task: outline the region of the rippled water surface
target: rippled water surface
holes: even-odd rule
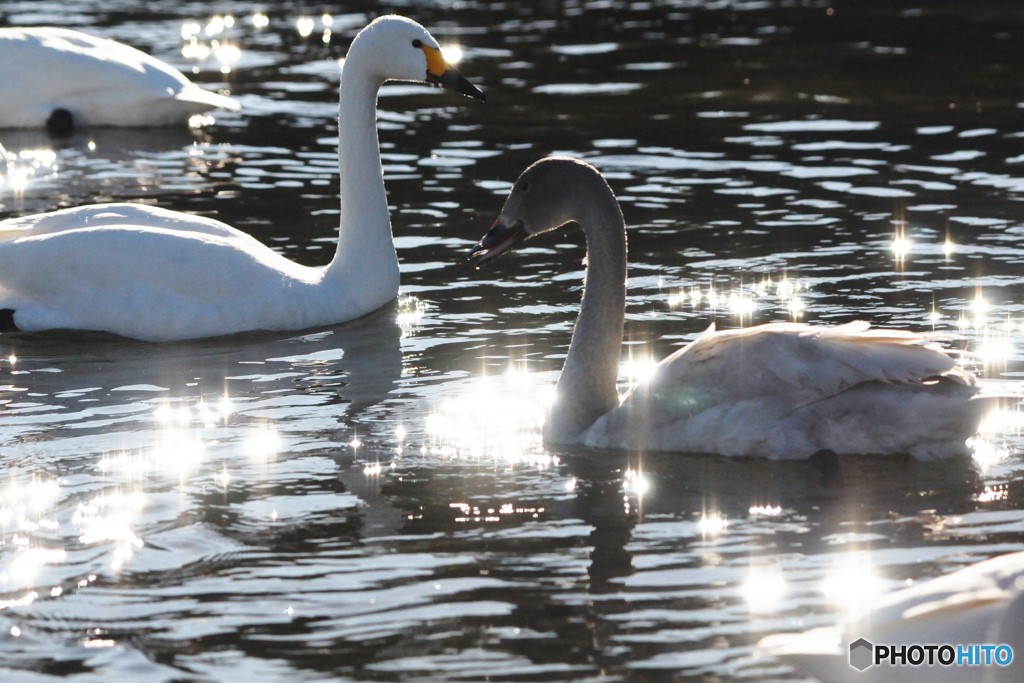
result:
[[[537,430],[569,341],[581,291],[583,243],[579,230],[550,235],[478,272],[466,264],[467,250],[490,225],[517,173],[540,156],[562,152],[584,157],[604,171],[622,203],[629,229],[630,269],[622,386],[715,321],[721,328],[790,319],[827,324],[855,320],[941,333],[971,369],[997,379],[1024,377],[1024,111],[1024,15],[1014,2],[820,2],[816,0],[490,3],[141,3],[0,2],[1,18],[10,25],[62,24],[131,43],[173,63],[209,88],[231,91],[244,108],[181,130],[85,131],[58,142],[39,132],[0,131],[8,156],[0,187],[0,218],[99,201],[139,201],[220,218],[307,265],[325,264],[332,253],[337,215],[337,64],[356,30],[377,14],[394,10],[420,20],[445,46],[461,46],[460,70],[488,93],[486,104],[418,86],[387,85],[378,100],[382,156],[402,274],[402,299],[363,320],[327,329],[158,345],[67,333],[0,336],[0,678],[19,682],[60,675],[82,680],[802,680],[780,662],[754,658],[753,643],[766,634],[824,624],[871,596],[1022,546],[1022,438],[1015,410],[991,416],[970,460],[926,464],[905,459],[846,458],[836,483],[807,463],[545,449]]]

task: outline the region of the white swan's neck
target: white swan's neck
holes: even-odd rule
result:
[[[594,176],[601,186],[598,192],[580,192],[581,201],[574,218],[584,229],[587,246],[587,264],[581,308],[566,360],[556,388],[557,397],[544,427],[544,440],[555,443],[575,443],[596,420],[619,404],[616,386],[623,334],[626,281],[626,241],[622,213],[611,191],[599,176]]]
[[[398,262],[393,240],[380,159],[376,122],[376,97],[384,78],[372,71],[373,55],[357,40],[353,43],[342,68],[338,130],[339,136],[340,214],[337,252],[325,272],[325,280],[332,280],[332,286],[342,287],[345,295],[356,300],[365,299],[366,310],[372,310],[392,299],[398,293],[399,273]]]

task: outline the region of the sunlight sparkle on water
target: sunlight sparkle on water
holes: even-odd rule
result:
[[[540,446],[540,430],[550,392],[550,386],[545,379],[535,373],[511,371],[505,374],[475,378],[463,386],[462,392],[442,401],[427,418],[426,429],[431,437],[434,451],[454,458],[491,456],[517,463],[550,464],[551,457],[545,454]]]
[[[624,478],[624,490],[641,497],[650,490],[650,484],[641,472],[630,469],[626,471]]]
[[[191,21],[183,24],[181,30],[181,36],[183,40],[190,41],[202,31],[202,26],[197,22]]]
[[[223,32],[226,27],[226,23],[223,17],[215,16],[210,19],[205,28],[205,34],[211,37]]]
[[[1015,452],[1000,436],[1004,435],[1021,434],[1024,429],[1024,419],[1018,409],[994,409],[985,415],[979,426],[978,433],[967,442],[972,452],[972,456],[975,463],[984,470],[1003,461]]]
[[[1004,362],[1012,357],[1015,351],[1013,343],[1008,336],[996,337],[986,336],[976,351],[984,363],[999,362]]]
[[[44,565],[60,564],[64,562],[67,554],[65,550],[61,548],[23,547],[17,547],[12,559],[0,576],[0,584],[13,583],[17,586],[28,587],[34,583],[39,572]]]
[[[891,245],[891,248],[897,260],[904,260],[913,247],[913,242],[909,239],[900,235],[894,239]]]
[[[281,445],[281,441],[276,429],[268,424],[251,431],[245,442],[246,449],[252,458],[264,460],[273,458],[277,453]]]
[[[22,607],[32,604],[38,596],[38,592],[32,590],[21,598],[5,600],[0,600],[0,610],[7,609],[14,607]],[[19,628],[15,634],[16,626],[11,629],[11,635],[18,636],[21,632]]]
[[[300,36],[305,37],[310,36],[315,26],[315,22],[313,18],[304,16],[298,18],[296,22],[296,28]]]
[[[833,561],[822,582],[821,589],[828,602],[842,609],[855,609],[871,602],[872,598],[882,594],[883,582],[874,569],[870,556],[866,553],[855,552],[842,554]]]
[[[225,489],[230,485],[231,477],[226,467],[226,465],[222,471],[214,475],[214,480]]]
[[[200,43],[197,37],[193,36],[186,45],[182,47],[181,54],[187,59],[192,59],[200,62],[206,60],[210,55],[212,51],[211,47],[204,43]]]
[[[72,515],[71,521],[79,530],[79,540],[85,544],[90,544],[114,541],[124,543],[141,549],[143,542],[132,530],[134,521],[145,507],[146,495],[142,490],[135,490],[127,494],[120,491],[115,491],[95,497],[91,501],[79,504]]]
[[[212,47],[214,56],[218,63],[221,73],[229,73],[241,57],[241,51],[238,46],[230,43],[214,41]]]
[[[752,613],[765,614],[775,612],[787,591],[787,583],[783,577],[781,567],[773,564],[768,566],[752,565],[749,569],[749,574],[741,589],[749,608]]]
[[[709,313],[713,315],[721,308],[738,317],[741,325],[751,322],[759,310],[777,306],[788,312],[793,319],[802,317],[805,306],[799,292],[808,290],[806,284],[798,281],[793,281],[785,277],[776,282],[768,275],[751,284],[745,284],[721,290],[712,283],[704,290],[698,285],[691,286],[688,290],[684,288],[669,295],[668,302],[671,307],[688,305],[695,310],[706,304]]]
[[[410,336],[414,333],[418,324],[422,319],[429,306],[414,296],[400,295],[398,299],[398,309],[396,320],[402,331],[402,338]]]
[[[724,532],[728,525],[728,520],[717,513],[704,513],[698,523],[698,528],[703,536],[717,536]]]
[[[458,64],[463,55],[463,49],[457,44],[449,44],[440,47],[444,58],[449,64],[454,65]]]
[[[34,477],[28,482],[13,481],[6,487],[0,491],[0,527],[13,527],[19,531],[30,533],[41,528],[51,530],[57,528],[57,521],[49,517],[60,495],[60,487],[56,480]]]
[[[482,522],[489,523],[498,522],[510,516],[525,516],[532,519],[536,519],[545,512],[545,507],[517,506],[512,503],[504,503],[497,507],[491,506],[486,507],[460,502],[449,503],[449,508],[459,511],[460,515],[453,520],[460,523],[473,522],[477,523]]]
[[[987,503],[1007,500],[1009,495],[1009,490],[1007,484],[1001,484],[992,486],[985,486],[983,492],[977,495],[976,500],[980,503]]]

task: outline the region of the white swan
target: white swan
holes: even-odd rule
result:
[[[833,625],[795,634],[776,634],[762,639],[757,645],[757,655],[764,657],[778,657],[825,681],[871,683],[890,681],[933,683],[951,682],[1024,681],[1024,551],[992,558],[947,575],[900,590],[883,597],[878,604]],[[850,666],[850,645],[863,637],[873,645],[1009,645],[1013,650],[1012,665],[908,666],[873,665],[862,672]]]
[[[332,261],[324,268],[307,267],[290,261],[244,233],[216,220],[133,204],[95,205],[0,221],[0,328],[30,331],[59,328],[105,331],[142,340],[164,341],[215,336],[250,330],[295,330],[355,319],[387,303],[398,294],[399,272],[383,182],[375,120],[376,91],[386,79],[427,81],[482,99],[484,95],[444,61],[436,42],[422,26],[405,18],[392,16],[377,18],[356,36],[341,70],[339,141],[341,209],[338,248]]]
[[[580,444],[598,448],[698,452],[800,459],[825,449],[840,453],[890,454],[906,452],[925,460],[966,452],[965,440],[974,434],[987,404],[977,381],[940,349],[909,331],[871,330],[863,321],[830,328],[778,322],[745,329],[715,332],[713,325],[694,342],[660,362],[650,380],[634,387],[619,401],[616,385],[623,333],[626,269],[626,241],[621,210],[610,188],[596,169],[575,159],[549,158],[530,166],[515,183],[497,221],[472,252],[478,265],[500,255],[526,238],[573,221],[582,226],[587,240],[587,270],[581,310],[544,430],[545,441],[558,444]]]
[[[0,29],[0,107],[0,128],[48,127],[52,132],[65,134],[77,126],[159,126],[185,122],[189,116],[216,108],[236,110],[240,107],[234,99],[201,89],[170,65],[125,44],[64,28],[37,27]]]

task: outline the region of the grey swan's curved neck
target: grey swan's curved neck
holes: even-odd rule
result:
[[[626,236],[622,212],[614,195],[602,177],[595,172],[573,189],[573,220],[584,229],[587,247],[587,264],[580,312],[572,337],[567,357],[556,388],[557,397],[546,420],[543,434],[545,441],[553,443],[578,443],[582,434],[602,416],[617,406],[619,399],[616,385],[623,337],[627,260]]]

